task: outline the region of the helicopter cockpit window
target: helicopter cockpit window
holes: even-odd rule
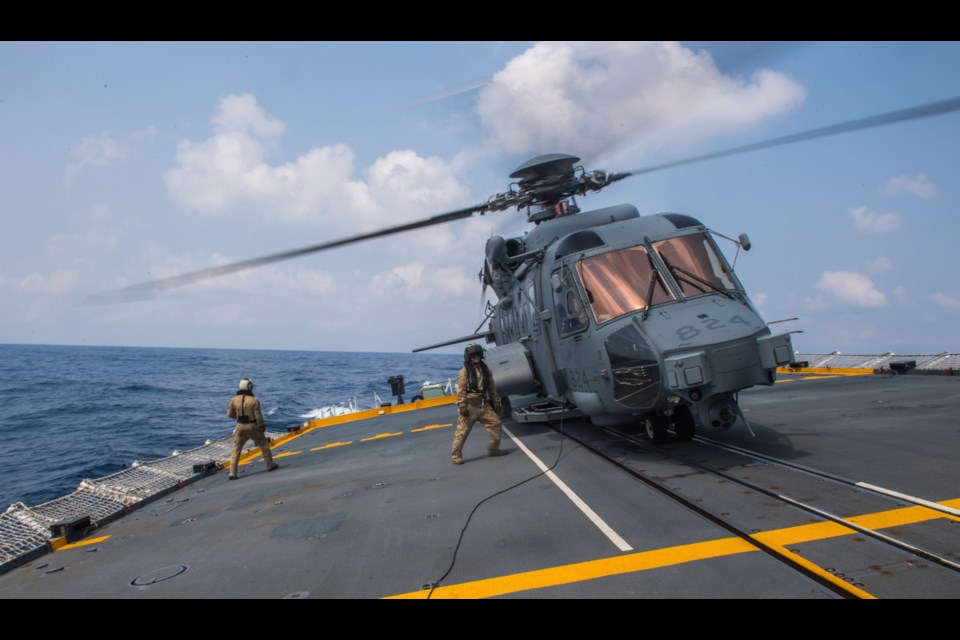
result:
[[[628,313],[646,308],[649,296],[651,306],[676,300],[654,268],[645,247],[641,245],[625,249],[605,253],[585,258],[577,263],[577,268],[590,300],[591,307],[597,322],[601,323]]]
[[[556,283],[554,290],[557,319],[557,329],[561,336],[565,336],[580,332],[587,327],[587,315],[583,303],[577,290],[575,280],[571,269],[565,267],[553,274],[552,278]]]
[[[706,236],[702,234],[692,234],[653,243],[653,246],[658,253],[683,292],[684,296],[691,297],[714,291],[724,291],[738,289],[731,276],[724,267],[722,260]]]

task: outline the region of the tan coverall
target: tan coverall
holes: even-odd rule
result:
[[[458,409],[457,427],[452,446],[451,457],[455,460],[462,460],[462,448],[474,424],[478,421],[482,424],[489,434],[487,449],[488,455],[498,455],[500,447],[502,423],[497,411],[500,407],[500,398],[496,390],[492,375],[484,376],[482,366],[469,364],[460,370],[457,381]],[[468,389],[467,366],[474,366],[476,370],[478,391]]]
[[[268,471],[274,467],[269,442],[264,434],[265,424],[260,405],[259,400],[250,393],[239,393],[230,400],[227,411],[228,416],[237,420],[234,432],[234,444],[231,458],[230,477],[236,478],[239,459],[244,445],[251,438],[260,449]]]

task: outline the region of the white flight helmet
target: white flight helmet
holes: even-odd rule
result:
[[[239,390],[242,391],[253,392],[253,381],[248,378],[243,378],[239,383]]]

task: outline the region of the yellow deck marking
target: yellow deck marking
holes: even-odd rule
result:
[[[814,375],[806,376],[799,379],[803,380],[826,379],[838,377],[841,377],[841,374],[833,374],[831,375],[819,374]]]
[[[394,433],[385,433],[379,434],[375,436],[370,437],[361,439],[361,442],[367,442],[376,440],[386,438],[394,437],[403,435],[403,432],[396,432]]]
[[[413,433],[426,431],[434,429],[444,428],[453,426],[451,422],[446,424],[438,424],[428,425],[420,428],[416,428],[411,430]]]
[[[787,382],[792,382],[796,380],[797,379],[791,378],[789,379],[779,379],[775,381],[775,385],[776,384]]]
[[[338,447],[353,444],[353,441],[349,441],[345,442],[336,442],[327,444],[319,447],[311,448],[310,451],[315,451]]]
[[[484,598],[664,567],[693,561],[759,550],[741,538],[726,538],[720,540],[698,543],[555,567],[441,587],[433,591],[430,598]],[[859,533],[853,529],[834,522],[824,522],[780,529],[756,534],[752,537],[772,547],[776,547],[811,570],[825,577],[861,598],[874,598],[870,594],[836,578],[822,568],[789,552],[787,545],[810,542]],[[850,521],[861,526],[876,529],[912,524],[942,518],[957,520],[956,517],[921,506],[916,506],[852,517]],[[425,599],[430,591],[423,590],[390,596],[399,599]],[[938,503],[953,508],[960,506],[959,498]]]
[[[277,453],[273,454],[272,458],[279,458],[284,457],[301,454],[302,450],[300,451],[296,451]]]
[[[314,430],[373,418],[392,413],[408,411],[424,408],[452,404],[456,403],[458,397],[454,395],[426,399],[407,404],[394,407],[382,407],[309,421],[302,428],[278,437],[270,444],[272,449],[309,433]],[[258,448],[242,455],[238,467],[256,460],[261,454]],[[430,425],[413,431],[425,430],[453,425]],[[223,462],[224,468],[230,468],[229,459]],[[314,451],[325,447],[310,449]],[[370,438],[364,441],[378,439]],[[377,437],[390,437],[385,435]],[[341,446],[335,444],[330,446]]]
[[[59,546],[55,546],[55,550],[57,551],[75,548],[96,544],[106,540],[112,536],[109,535],[102,536],[83,540],[72,543],[64,544]]]
[[[799,368],[795,369],[789,368],[778,367],[777,372],[787,374],[819,374],[836,375],[859,376],[874,375],[874,370],[870,369],[839,367]]]
[[[794,562],[804,567],[809,571],[817,575],[854,596],[860,599],[877,599],[875,596],[855,586],[823,569],[814,563],[792,552],[788,548],[774,546],[773,548],[782,555],[789,558]]]
[[[483,598],[578,582],[593,579],[663,567],[709,558],[738,554],[758,550],[754,546],[738,538],[728,538],[720,540],[697,543],[659,550],[634,553],[621,556],[532,571],[472,582],[440,587],[433,591],[431,598]],[[398,595],[392,598],[425,599],[429,591],[419,591]]]

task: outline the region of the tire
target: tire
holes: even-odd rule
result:
[[[647,416],[645,420],[645,426],[647,434],[652,444],[657,445],[662,444],[667,440],[668,434],[668,423],[666,419],[662,414],[654,413]]]
[[[421,395],[416,395],[412,397],[411,402],[416,402],[424,399],[425,398]]]
[[[696,430],[695,421],[692,412],[688,406],[684,405],[674,410],[673,421],[674,419],[673,429],[678,439],[682,441],[690,440],[694,437]]]

